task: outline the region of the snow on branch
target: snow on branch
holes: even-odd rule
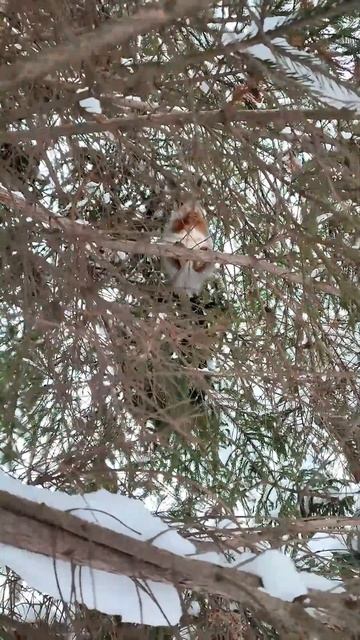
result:
[[[239,42],[239,50],[252,56],[259,60],[272,63],[294,79],[305,89],[324,103],[337,109],[346,109],[354,112],[358,116],[360,112],[360,95],[348,87],[336,77],[330,75],[316,57],[309,53],[297,49],[289,45],[285,38],[277,36],[282,29],[290,28],[292,23],[288,16],[272,16],[265,19],[262,26],[264,35],[273,38],[269,43],[258,42],[260,35],[255,21],[245,30],[240,33],[232,32],[227,32],[222,35],[222,43],[226,46]]]
[[[312,575],[306,571],[298,572],[291,558],[274,549],[258,554],[233,552],[231,560],[216,551],[197,555],[195,545],[170,528],[159,518],[155,517],[137,500],[102,490],[81,496],[24,485],[0,471],[0,561],[12,569],[33,588],[66,602],[77,601],[108,614],[120,614],[124,621],[153,625],[176,625],[182,614],[180,592],[184,587],[241,601],[243,605],[268,616],[274,622],[286,623],[292,630],[300,631],[303,614],[308,620],[308,614],[296,604],[290,604],[294,599],[307,594],[309,588],[338,593],[337,598],[341,598],[341,583]]]

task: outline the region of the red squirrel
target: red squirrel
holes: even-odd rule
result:
[[[163,240],[169,243],[178,244],[189,249],[205,251],[214,249],[206,220],[206,212],[196,199],[190,197],[180,202],[178,208],[173,211],[164,229]],[[167,274],[175,291],[184,291],[190,296],[199,294],[204,283],[214,271],[214,265],[209,262],[204,262],[198,259],[192,261],[187,258],[165,257],[163,260],[164,270]]]

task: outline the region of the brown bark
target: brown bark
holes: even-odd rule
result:
[[[15,144],[21,141],[40,140],[55,140],[63,136],[80,135],[106,131],[115,132],[138,131],[144,129],[157,129],[165,126],[170,127],[181,127],[193,123],[207,127],[219,125],[225,126],[233,122],[246,122],[248,126],[256,127],[260,125],[267,125],[271,123],[279,123],[283,127],[289,123],[301,123],[307,120],[327,120],[331,119],[352,120],[358,120],[359,116],[357,112],[349,109],[338,109],[330,107],[326,107],[315,109],[280,109],[240,110],[228,103],[223,109],[204,111],[178,111],[167,113],[154,113],[147,115],[111,118],[98,121],[75,124],[66,124],[53,127],[39,127],[27,130],[15,131],[0,131],[0,140]]]
[[[213,251],[205,251],[187,249],[181,246],[155,242],[123,240],[114,240],[87,225],[83,225],[61,216],[55,215],[41,206],[31,204],[24,199],[0,188],[0,203],[52,228],[61,230],[69,237],[73,239],[77,238],[89,243],[116,251],[121,251],[131,254],[140,254],[157,257],[164,256],[176,258],[194,259],[203,262],[213,262],[221,264],[229,264],[241,267],[253,269],[257,271],[279,277],[292,284],[299,285],[310,290],[322,292],[336,296],[341,296],[340,289],[328,283],[315,281],[289,269],[275,264],[265,260],[246,255],[230,254]],[[358,295],[356,290],[353,295]]]
[[[189,588],[200,592],[216,594],[237,601],[241,600],[242,606],[256,612],[278,629],[281,637],[311,639],[315,630],[320,638],[340,637],[333,634],[319,622],[310,618],[299,602],[290,603],[281,601],[259,590],[260,582],[258,578],[236,569],[227,569],[205,562],[182,557],[155,547],[153,545],[84,521],[70,514],[25,499],[0,490],[0,542],[55,558],[66,560],[79,565],[85,564],[94,568],[114,573],[172,583],[180,589]],[[343,604],[341,597],[331,596],[331,606],[334,611]],[[351,628],[357,615],[357,611],[349,613],[346,623]],[[318,598],[325,607],[327,595],[319,593]]]

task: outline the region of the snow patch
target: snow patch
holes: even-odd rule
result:
[[[269,549],[256,556],[253,552],[234,553],[232,559],[228,560],[225,555],[215,552],[209,552],[196,556],[195,559],[202,560],[224,567],[235,566],[239,570],[258,576],[262,581],[264,590],[272,596],[285,601],[293,601],[296,597],[307,594],[309,589],[316,589],[322,591],[330,591],[338,593],[344,591],[341,581],[330,580],[322,576],[304,571],[298,571],[293,560],[279,550]]]
[[[101,114],[102,112],[101,105],[100,101],[96,98],[90,97],[83,99],[79,101],[79,105],[87,111],[87,112],[95,114]]]
[[[181,605],[177,590],[173,586],[151,581],[134,581],[127,577],[93,569],[88,566],[72,566],[70,562],[51,558],[38,554],[6,545],[0,543],[0,558],[3,563],[10,567],[21,576],[23,580],[40,592],[69,603],[78,602],[85,604],[89,609],[96,609],[108,615],[121,615],[126,622],[153,625],[172,625],[177,623],[181,615]]]
[[[191,601],[190,605],[187,610],[188,614],[194,617],[198,617],[200,614],[201,609],[200,606],[199,602],[192,600],[194,601]]]
[[[307,543],[307,547],[312,553],[316,553],[317,556],[327,558],[331,557],[334,552],[339,553],[349,553],[349,550],[345,541],[344,536],[337,534],[329,535],[326,533],[320,532],[316,532],[312,537]]]

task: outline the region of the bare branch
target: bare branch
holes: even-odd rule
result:
[[[183,0],[170,5],[166,12],[158,3],[151,8],[140,11],[135,15],[120,21],[112,20],[89,32],[80,36],[65,44],[61,44],[51,49],[45,50],[28,60],[10,65],[5,65],[0,68],[0,90],[5,91],[19,86],[24,82],[30,82],[40,77],[61,69],[70,64],[78,64],[107,47],[118,46],[135,36],[166,26],[187,15],[193,14],[200,10],[205,8],[210,4],[209,0]]]
[[[188,124],[196,124],[209,127],[219,125],[226,125],[232,122],[246,122],[250,127],[272,123],[281,123],[282,127],[287,123],[304,123],[308,120],[312,121],[338,119],[350,121],[359,119],[359,115],[354,111],[347,109],[325,108],[313,109],[282,109],[240,110],[229,104],[223,109],[196,112],[182,111],[167,113],[160,113],[131,117],[122,117],[76,124],[66,124],[54,127],[41,127],[34,129],[12,132],[0,131],[0,140],[14,143],[31,140],[55,140],[63,136],[79,135],[107,131],[129,131],[145,129],[158,129],[165,126],[170,127],[182,127]]]
[[[190,588],[200,592],[216,594],[236,601],[241,600],[243,605],[262,614],[267,619],[278,625],[278,629],[292,633],[302,633],[303,638],[311,638],[315,628],[324,637],[322,633],[325,629],[320,623],[314,620],[310,622],[305,611],[299,603],[290,604],[277,599],[258,589],[260,585],[258,578],[236,569],[226,569],[206,562],[179,556],[130,537],[82,520],[70,514],[25,499],[0,490],[0,511],[1,519],[0,542],[6,544],[51,557],[62,559],[78,565],[88,565],[100,570],[175,584],[181,589]],[[318,597],[324,607],[326,604],[326,595],[319,593]],[[346,624],[351,624],[356,614],[350,612]],[[336,606],[337,601],[342,599],[332,597],[332,606]],[[308,628],[303,626],[305,620]]]
[[[223,253],[215,251],[198,251],[187,249],[181,246],[164,244],[159,242],[153,243],[140,240],[133,241],[129,240],[113,240],[107,235],[103,235],[98,231],[88,226],[54,214],[43,207],[30,204],[26,200],[4,190],[0,188],[0,202],[35,220],[53,228],[56,227],[72,238],[77,238],[114,251],[123,251],[130,254],[140,254],[157,257],[166,256],[180,258],[197,259],[203,262],[213,262],[225,265],[226,264],[253,269],[259,272],[267,273],[282,278],[290,283],[336,296],[341,296],[341,290],[329,283],[317,282],[310,278],[306,278],[301,274],[291,271],[287,268],[279,266],[265,260],[251,256]]]

